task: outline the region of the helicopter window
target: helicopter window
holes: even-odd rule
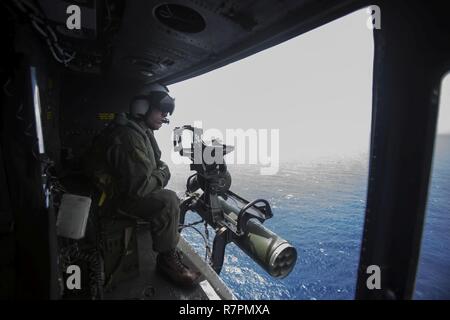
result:
[[[450,191],[450,73],[442,80],[441,87],[439,112],[431,175],[425,219],[416,282],[414,297],[416,299],[450,299],[450,254],[447,247],[450,243],[450,218],[449,214],[450,210],[450,201],[449,197]]]
[[[371,117],[372,92],[373,33],[367,26],[368,14],[365,8],[338,20],[244,59],[193,79],[172,85],[170,89],[180,105],[173,117],[174,122],[181,125],[188,124],[203,128],[205,141],[218,138],[227,145],[234,145],[236,149],[225,157],[232,179],[231,190],[250,200],[261,198],[267,199],[272,207],[274,217],[263,224],[294,245],[298,251],[297,265],[289,276],[281,280],[273,279],[233,244],[227,246],[225,263],[221,276],[240,299],[353,299],[355,290],[365,209]],[[179,192],[184,191],[187,176],[192,174],[177,154],[171,155],[173,176],[169,187]],[[205,256],[204,241],[197,233],[186,230],[182,233],[195,244],[201,256]],[[192,213],[190,223],[200,219]],[[171,154],[168,147],[163,154]]]

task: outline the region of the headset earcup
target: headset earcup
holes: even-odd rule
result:
[[[146,99],[138,98],[132,101],[130,108],[130,112],[132,116],[137,117],[145,115],[148,111],[150,106],[149,107],[149,103]]]

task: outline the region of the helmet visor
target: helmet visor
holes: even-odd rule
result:
[[[157,108],[161,111],[165,113],[169,113],[171,116],[175,108],[174,98],[173,100],[170,96],[166,95],[159,103],[157,106]]]
[[[169,113],[171,116],[173,112],[175,107],[174,99],[170,97],[167,93],[163,92],[152,92],[148,97],[149,102],[150,106],[151,106],[163,112],[168,113]]]

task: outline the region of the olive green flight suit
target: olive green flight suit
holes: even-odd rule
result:
[[[89,174],[94,177],[96,184],[102,188],[114,202],[118,208],[131,215],[137,216],[150,221],[151,231],[153,242],[153,249],[158,252],[163,252],[175,248],[179,239],[178,227],[179,219],[179,205],[180,201],[175,192],[164,189],[170,178],[170,172],[167,166],[161,159],[161,153],[152,131],[145,126],[140,120],[132,119],[126,114],[118,114],[115,119],[94,141],[86,157],[86,161]]]

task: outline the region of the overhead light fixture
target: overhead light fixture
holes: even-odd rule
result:
[[[145,70],[141,70],[140,73],[145,76],[150,77],[151,77],[155,74],[153,72]]]

